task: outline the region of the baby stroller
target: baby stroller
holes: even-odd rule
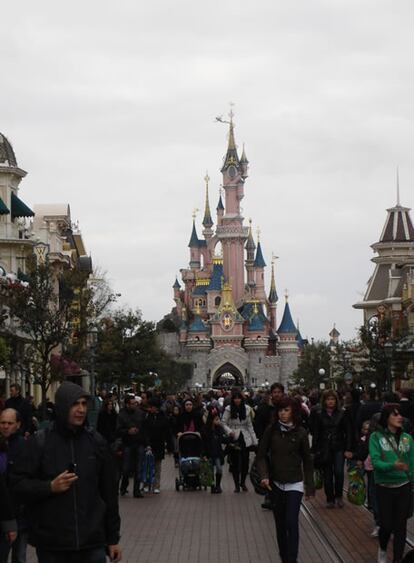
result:
[[[178,438],[179,468],[179,476],[176,480],[176,491],[179,491],[181,486],[183,490],[191,488],[196,489],[201,489],[200,480],[200,474],[202,447],[202,440],[200,434],[195,432],[185,432]]]

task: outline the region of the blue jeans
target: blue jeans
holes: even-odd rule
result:
[[[136,445],[138,446],[126,446],[123,451],[122,470],[121,491],[126,491],[128,486],[130,473],[133,473],[134,483],[133,489],[135,494],[139,491],[141,478],[141,471],[145,453],[145,447]]]
[[[273,485],[271,493],[273,513],[276,527],[276,531],[280,557],[283,563],[295,563],[298,557],[299,539],[299,514],[303,493],[296,491],[282,491],[277,486]]]
[[[88,550],[74,551],[50,551],[41,549],[37,549],[36,551],[38,559],[38,563],[106,563],[106,558],[105,549],[102,547]]]
[[[336,452],[331,452],[330,457],[330,461],[323,466],[324,489],[327,502],[333,502],[337,499],[342,498],[343,494],[344,480],[344,451],[338,451]]]

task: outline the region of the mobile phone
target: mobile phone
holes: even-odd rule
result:
[[[77,464],[72,462],[70,462],[67,467],[67,471],[71,473],[75,473],[76,475],[77,469]]]

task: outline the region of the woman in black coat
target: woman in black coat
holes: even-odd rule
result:
[[[194,409],[194,405],[192,399],[187,399],[184,403],[184,408],[180,418],[180,422],[178,426],[179,430],[178,435],[184,432],[201,432],[203,426],[203,422],[202,415],[199,411]]]
[[[158,494],[160,491],[161,469],[162,460],[164,460],[166,443],[169,436],[169,427],[168,420],[164,413],[160,410],[161,404],[157,397],[150,399],[148,410],[144,423],[144,431],[153,454],[155,463],[154,493]]]
[[[206,423],[202,431],[203,449],[204,457],[208,458],[215,472],[215,484],[211,488],[211,493],[216,494],[222,493],[221,483],[224,463],[224,457],[223,444],[230,442],[226,435],[219,416],[219,411],[214,407],[209,410],[209,412]]]
[[[4,474],[0,473],[0,526],[1,542],[5,541],[9,544],[13,543],[17,537],[17,523],[15,517],[13,505],[6,482]]]
[[[114,407],[114,404],[112,398],[108,397],[105,399],[102,407],[98,414],[96,429],[107,441],[111,446],[116,439],[116,435],[117,423],[118,415]]]
[[[312,426],[313,436],[312,449],[314,453],[314,460],[315,466],[321,468],[323,472],[324,486],[327,508],[335,508],[335,502],[337,507],[343,508],[344,464],[345,459],[351,459],[353,455],[351,451],[353,446],[353,434],[351,421],[349,415],[344,409],[340,408],[338,396],[334,390],[327,390],[322,394],[320,411],[315,411],[315,420]]]

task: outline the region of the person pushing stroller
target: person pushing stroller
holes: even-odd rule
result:
[[[210,407],[205,425],[202,431],[203,447],[203,457],[207,458],[211,464],[215,475],[215,483],[211,487],[211,494],[218,494],[222,493],[221,483],[223,471],[224,457],[223,444],[229,443],[229,438],[227,437],[220,419],[219,412],[216,407]]]

